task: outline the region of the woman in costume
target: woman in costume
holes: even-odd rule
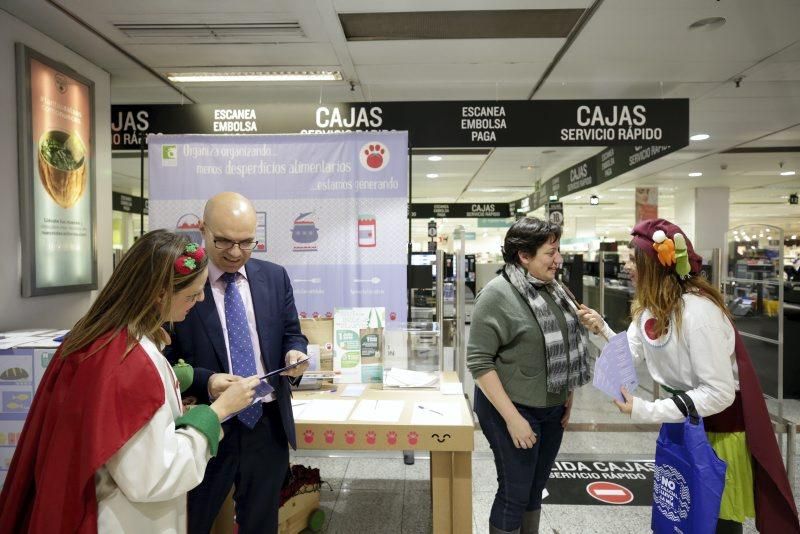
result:
[[[721,294],[699,274],[703,260],[694,252],[692,244],[679,227],[662,218],[639,222],[632,230],[633,260],[626,265],[636,289],[632,310],[632,322],[627,331],[628,344],[635,359],[644,358],[652,378],[671,394],[687,393],[704,422],[709,442],[717,455],[728,464],[717,529],[717,533],[741,533],[745,517],[756,517],[756,527],[763,533],[800,533],[795,505],[757,378],[744,345],[734,327]],[[623,389],[624,402],[615,401],[620,411],[630,415],[635,422],[659,423],[684,421],[685,417],[672,398],[649,401],[631,395]],[[596,311],[583,307],[579,314],[586,328],[609,339],[614,334]]]
[[[587,360],[587,333],[555,278],[562,261],[559,250],[561,227],[535,218],[523,218],[515,223],[506,233],[503,250],[505,264],[502,274],[488,283],[476,298],[467,351],[467,365],[477,383],[474,405],[481,427],[494,453],[499,485],[489,518],[491,534],[514,533],[533,534],[538,532],[541,510],[541,496],[560,446],[565,426],[568,422],[574,389],[590,380],[590,371]]]
[[[36,393],[0,497],[0,533],[104,533],[185,532],[186,492],[202,481],[207,461],[216,453],[221,431],[220,421],[251,404],[258,378],[236,380],[211,406],[197,406],[183,413],[181,390],[191,385],[178,380],[192,377],[191,368],[178,365],[174,371],[160,351],[170,339],[161,324],[182,320],[197,301],[203,299],[203,289],[207,276],[205,251],[185,237],[159,229],[142,236],[127,252],[87,314],[75,324],[49,364]]]

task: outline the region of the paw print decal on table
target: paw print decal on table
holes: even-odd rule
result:
[[[387,440],[388,444],[392,445],[396,444],[397,440],[397,434],[395,431],[391,431],[387,433]]]
[[[371,445],[374,445],[376,442],[376,433],[373,431],[368,431],[366,434],[366,442]]]
[[[305,430],[304,435],[304,439],[305,443],[309,443],[307,444],[313,443],[314,439],[314,434],[313,430],[307,429],[309,430]]]
[[[326,443],[331,444],[334,442],[335,436],[335,431],[331,430],[326,430],[324,433],[324,438]]]
[[[345,439],[346,443],[351,445],[355,443],[355,433],[351,430],[349,430],[345,432]]]
[[[411,445],[417,445],[419,436],[417,432],[412,431],[407,434],[408,443]]]

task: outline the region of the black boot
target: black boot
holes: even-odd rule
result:
[[[490,522],[489,529],[489,533],[492,534],[520,534],[520,529],[518,528],[511,531],[507,531],[494,527]]]
[[[743,524],[732,520],[728,520],[718,519],[716,530],[716,534],[742,534],[743,530]]]
[[[541,509],[537,510],[527,511],[523,514],[522,525],[520,530],[520,534],[538,534],[541,514]]]

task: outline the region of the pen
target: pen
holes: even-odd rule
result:
[[[425,407],[421,405],[418,405],[418,408],[432,412],[437,414],[441,416],[443,415],[441,412],[431,409]]]

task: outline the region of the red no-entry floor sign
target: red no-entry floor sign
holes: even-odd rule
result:
[[[625,504],[629,503],[633,500],[634,496],[630,490],[623,486],[615,483],[602,481],[603,482],[592,482],[586,486],[586,490],[589,495],[595,499],[604,503],[613,504]]]

